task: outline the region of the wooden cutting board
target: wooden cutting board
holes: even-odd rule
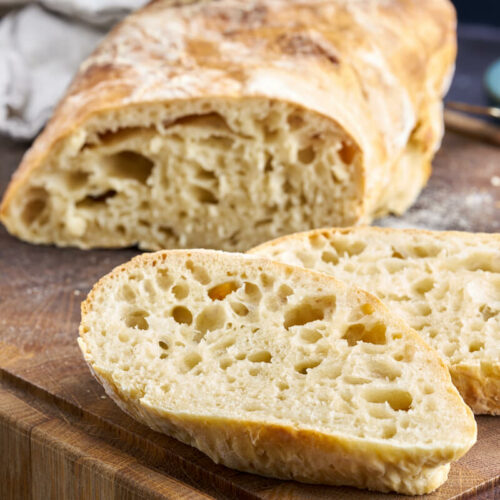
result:
[[[275,499],[394,499],[396,495],[375,494],[354,489],[304,485],[240,473],[215,464],[200,452],[138,424],[118,409],[91,376],[82,358],[76,343],[80,303],[98,278],[137,253],[134,249],[111,251],[84,251],[27,245],[9,236],[2,227],[0,231],[0,499],[150,499],[163,498],[196,499],[202,498]],[[500,231],[500,149],[449,133],[435,162],[435,170],[428,187],[410,212],[402,218],[387,218],[383,225],[408,225],[441,229],[469,229],[479,231]],[[448,482],[426,499],[476,498],[489,499],[500,498],[500,417],[478,417],[479,439],[473,449],[452,467]],[[0,190],[3,191],[25,148],[5,140],[0,140]]]

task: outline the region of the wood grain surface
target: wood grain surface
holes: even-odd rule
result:
[[[398,496],[364,492],[353,489],[303,485],[293,482],[285,482],[237,472],[215,464],[200,452],[166,436],[154,432],[134,421],[116,407],[89,373],[76,344],[80,302],[98,278],[137,253],[137,249],[83,251],[30,245],[17,240],[0,228],[0,499],[150,499],[163,498],[196,499],[207,498],[270,499],[392,499]],[[441,229],[470,229],[478,231],[500,231],[500,148],[449,133],[436,160],[434,173],[428,186],[411,211],[402,218],[387,218],[382,225],[419,226]],[[479,440],[472,450],[452,467],[448,482],[426,499],[500,498],[500,417],[478,417]],[[0,191],[4,191],[9,178],[27,146],[0,139]]]

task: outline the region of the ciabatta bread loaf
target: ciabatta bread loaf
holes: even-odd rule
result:
[[[116,27],[83,65],[47,127],[24,158],[3,200],[0,217],[10,232],[30,242],[88,247],[114,247],[138,244],[141,248],[202,247],[242,250],[279,235],[326,225],[350,225],[390,211],[401,212],[412,202],[430,173],[430,162],[442,136],[441,98],[449,82],[455,54],[455,15],[449,0],[353,0],[224,0],[180,5],[169,0],[157,0]]]
[[[399,315],[442,355],[448,365],[454,382],[466,401],[476,413],[500,414],[500,236],[496,234],[481,234],[374,228],[365,227],[346,229],[326,229],[288,236],[252,249],[252,253],[326,273],[374,293],[395,313]]]
[[[243,471],[313,483],[340,484],[411,494],[426,493],[438,487],[446,479],[450,462],[464,454],[475,442],[476,430],[473,414],[463,402],[439,356],[399,318],[391,315],[376,297],[322,274],[254,257],[206,250],[147,253],[114,270],[95,286],[83,304],[79,344],[93,373],[121,408],[145,424],[200,449],[217,462]]]

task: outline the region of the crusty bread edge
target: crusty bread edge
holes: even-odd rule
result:
[[[223,255],[235,257],[235,254],[211,250],[170,250],[138,255],[128,262],[117,267],[97,282],[81,306],[82,314],[78,342],[90,370],[103,386],[110,397],[128,414],[157,431],[166,433],[187,444],[195,446],[217,462],[239,470],[304,482],[338,485],[343,484],[383,491],[396,491],[406,494],[423,494],[434,490],[446,480],[450,462],[461,457],[476,441],[477,429],[472,412],[466,407],[469,420],[463,445],[456,444],[436,452],[430,457],[422,460],[422,449],[416,447],[411,450],[379,441],[348,439],[341,436],[329,436],[313,430],[296,430],[292,426],[269,424],[249,421],[243,422],[228,419],[186,414],[174,414],[148,405],[141,397],[131,397],[121,391],[114,382],[112,373],[101,371],[95,364],[85,345],[84,317],[93,308],[93,300],[101,287],[106,286],[120,274],[165,259],[167,254],[204,254],[209,259]],[[300,269],[326,285],[349,286],[331,276],[244,254],[236,254],[240,258],[256,260],[266,268],[285,268],[293,272]],[[440,377],[444,383],[448,382],[458,404],[463,404],[458,392],[451,383],[450,376],[443,362],[423,340],[400,319],[392,317],[391,321],[399,321],[398,327],[438,359],[441,370],[435,375]],[[385,317],[391,315],[379,299],[363,290],[354,289],[356,294],[382,311]],[[301,455],[306,461],[295,472],[293,465]],[[229,452],[233,445],[244,454],[235,455]],[[325,455],[333,456],[332,463],[325,464]],[[257,453],[256,444],[262,452],[261,457]],[[340,478],[332,477],[332,473],[341,474]],[[290,450],[284,458],[283,450]]]
[[[481,367],[476,365],[460,364],[448,366],[452,379],[465,401],[472,409],[475,414],[483,414],[500,415],[500,361],[489,369],[487,375]],[[458,231],[436,231],[410,228],[400,229],[363,226],[344,228],[321,228],[310,231],[291,234],[264,243],[251,249],[247,253],[251,255],[256,254],[261,250],[292,241],[320,234],[328,237],[334,234],[348,234],[366,231],[373,233],[386,234],[396,231],[412,235],[427,234],[439,240],[445,241],[450,237],[469,239],[482,239],[495,240],[500,246],[500,234],[492,233],[470,233]]]

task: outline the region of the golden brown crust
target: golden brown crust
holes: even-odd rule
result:
[[[495,364],[467,365],[456,365],[449,367],[453,382],[466,402],[472,409],[475,414],[481,414],[500,415],[500,363]]]
[[[7,224],[10,205],[33,171],[41,167],[60,144],[91,118],[111,110],[144,105],[216,97],[239,99],[258,97],[287,101],[325,116],[339,124],[362,150],[365,168],[364,220],[368,220],[373,214],[405,208],[416,193],[401,195],[402,172],[398,170],[409,138],[422,157],[414,177],[418,189],[428,176],[430,159],[440,140],[442,128],[440,100],[450,74],[455,53],[455,15],[449,0],[392,0],[378,3],[374,0],[322,2],[318,0],[225,0],[173,7],[171,1],[157,1],[132,15],[114,29],[96,51],[82,66],[67,94],[43,132],[25,156],[3,199],[0,216]]]

